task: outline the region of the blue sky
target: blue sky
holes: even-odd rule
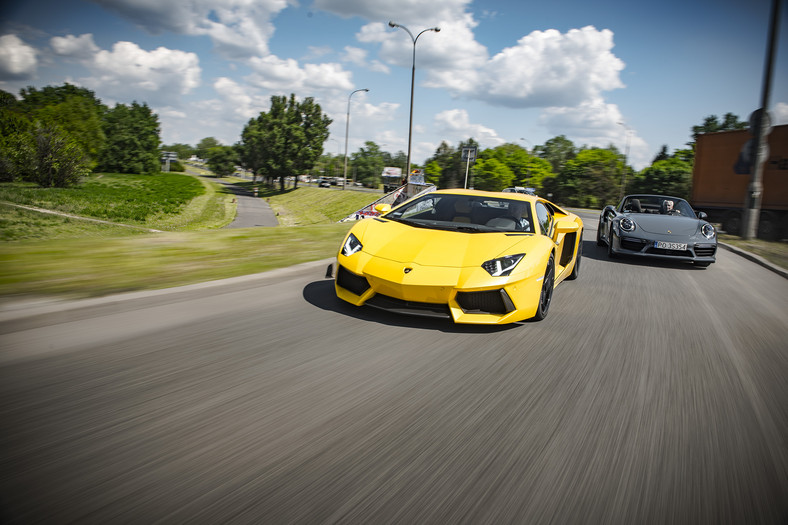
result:
[[[692,128],[709,115],[732,112],[744,120],[760,103],[771,0],[702,0],[653,2],[565,0],[534,2],[515,0],[401,0],[395,3],[376,0],[59,0],[4,2],[0,8],[0,89],[16,94],[25,86],[61,85],[66,81],[93,90],[105,104],[147,102],[160,117],[163,143],[195,143],[209,135],[228,145],[237,141],[246,122],[269,107],[271,95],[313,96],[334,121],[325,150],[333,154],[344,152],[348,97],[355,89],[368,88],[351,96],[348,150],[352,153],[370,139],[391,153],[407,150],[413,43],[405,30],[387,27],[390,20],[408,27],[414,35],[436,25],[442,31],[422,33],[417,42],[412,161],[421,164],[444,141],[454,146],[472,136],[485,148],[511,141],[530,148],[562,133],[578,145],[604,146],[613,143],[623,152],[629,144],[630,162],[639,169],[647,165],[664,144],[672,151],[685,146]],[[776,123],[788,124],[788,7],[783,4],[770,107]]]

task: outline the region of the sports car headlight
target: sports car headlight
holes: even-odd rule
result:
[[[345,256],[349,256],[361,250],[363,246],[356,236],[351,233],[346,240],[342,248],[341,253]]]
[[[619,225],[622,231],[629,232],[631,232],[635,230],[636,226],[633,220],[630,219],[625,217],[620,220]]]
[[[521,254],[511,255],[487,261],[482,264],[482,267],[492,276],[508,276],[525,255],[524,253]]]
[[[706,239],[710,239],[714,238],[715,234],[715,230],[713,226],[712,225],[708,223],[704,223],[701,228],[701,232]]]

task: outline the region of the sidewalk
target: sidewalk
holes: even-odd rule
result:
[[[237,186],[231,182],[218,177],[200,175],[209,178],[214,182],[224,185],[236,197],[237,203],[237,210],[235,220],[226,228],[269,227],[274,227],[279,225],[277,217],[265,199],[254,196],[253,192],[244,188]],[[194,172],[189,172],[194,175],[199,175]]]
[[[742,249],[729,244],[723,243],[718,241],[718,246],[732,252],[753,262],[787,279],[788,279],[788,270],[782,268],[774,264],[760,256],[746,251]]]

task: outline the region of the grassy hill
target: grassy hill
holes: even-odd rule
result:
[[[333,256],[351,224],[335,222],[377,198],[378,194],[303,187],[283,192],[261,188],[260,198],[265,198],[277,213],[282,228],[221,229],[233,220],[236,202],[226,188],[208,178],[182,174],[138,175],[99,174],[90,176],[81,187],[61,190],[39,188],[26,184],[0,183],[0,227],[2,246],[0,253],[0,302],[27,296],[47,296],[88,297],[127,291],[162,288],[254,273]],[[65,216],[35,211],[28,208],[38,208],[69,214]],[[238,180],[240,186],[252,183]]]

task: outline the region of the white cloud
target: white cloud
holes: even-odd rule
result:
[[[152,51],[145,51],[136,44],[129,42],[118,42],[113,45],[112,51],[102,50],[96,53],[92,60],[85,65],[91,70],[91,77],[81,79],[81,83],[112,98],[119,100],[138,100],[145,101],[152,105],[176,105],[181,95],[187,94],[199,85],[201,71],[197,54],[160,47]]]
[[[553,107],[545,109],[539,119],[539,123],[545,127],[552,135],[565,135],[578,146],[586,145],[594,147],[606,147],[613,143],[622,153],[626,153],[627,143],[629,147],[629,163],[639,169],[650,163],[651,153],[646,142],[630,127],[625,124],[624,119],[618,108],[615,104],[608,104],[598,97],[592,100],[586,101],[575,107]]]
[[[435,87],[445,87],[455,94],[485,101],[495,105],[520,108],[576,105],[599,97],[602,92],[624,87],[618,75],[624,66],[623,62],[612,54],[613,34],[610,30],[599,31],[590,26],[579,29],[574,29],[562,34],[556,30],[535,31],[520,39],[516,46],[504,49],[480,67],[478,60],[456,63],[461,67],[467,63],[467,70],[441,72],[430,76],[430,86]]]
[[[480,124],[471,124],[467,111],[462,109],[453,109],[438,113],[434,119],[438,135],[443,136],[449,143],[459,142],[473,137],[482,147],[494,147],[507,142],[499,136],[495,130]]]
[[[269,90],[275,93],[298,93],[304,96],[313,96],[317,93],[328,91],[346,91],[353,88],[350,72],[342,69],[341,65],[333,63],[313,64],[305,64],[302,68],[294,58],[284,60],[272,55],[260,58],[253,58],[248,62],[255,72],[248,79],[249,83],[255,86]]]
[[[0,36],[0,81],[9,80],[23,80],[32,79],[36,74],[38,62],[37,57],[37,52],[33,47],[26,44],[18,37],[12,34]]]
[[[355,47],[349,46],[345,46],[343,56],[343,60],[347,61],[359,66],[364,67],[366,62],[367,51],[363,49]]]
[[[783,125],[788,124],[788,103],[778,102],[770,112],[772,114],[773,124],[776,125]]]
[[[252,94],[251,90],[239,84],[230,78],[221,77],[216,79],[213,85],[214,89],[221,98],[226,109],[222,113],[236,115],[241,120],[237,121],[243,125],[250,119],[256,116],[270,105],[270,98]]]
[[[99,50],[98,46],[94,43],[92,34],[86,33],[77,37],[73,35],[68,35],[64,37],[53,37],[50,41],[50,46],[57,55],[71,57],[84,60],[92,58]]]
[[[439,21],[451,19],[463,12],[467,5],[471,4],[471,0],[432,0],[428,2],[421,0],[399,0],[395,2],[388,2],[364,0],[314,0],[315,8],[330,12],[346,18],[358,16],[368,20],[392,20],[398,23],[409,24],[429,23],[434,24]]]
[[[274,16],[287,7],[290,2],[286,0],[193,0],[186,2],[170,2],[158,0],[92,0],[97,4],[116,12],[153,33],[165,31],[190,35],[205,35],[211,38],[219,52],[230,58],[243,58],[268,54],[268,41],[274,33],[274,27],[271,21]]]
[[[371,70],[372,71],[388,74],[390,72],[390,68],[378,60],[367,61],[367,56],[368,52],[366,50],[352,46],[345,46],[342,60],[349,62],[359,67]]]

